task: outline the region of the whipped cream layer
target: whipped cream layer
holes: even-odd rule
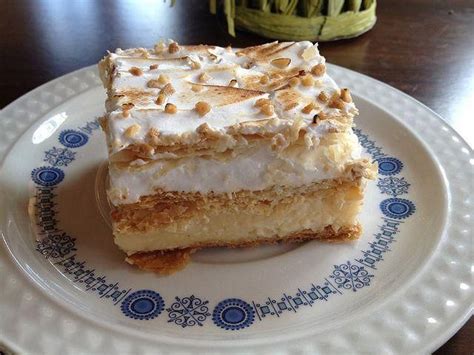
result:
[[[307,41],[299,42],[275,42],[235,51],[231,49],[212,46],[178,46],[176,51],[167,50],[171,42],[159,44],[154,50],[141,49],[118,50],[104,58],[99,65],[101,76],[109,95],[105,129],[110,153],[114,154],[130,146],[136,146],[144,143],[152,144],[146,140],[152,129],[163,137],[172,137],[165,142],[187,142],[183,137],[192,137],[202,125],[219,134],[227,134],[229,129],[236,129],[236,124],[259,122],[274,119],[273,126],[279,125],[283,127],[296,120],[303,120],[308,132],[313,131],[315,114],[323,113],[327,116],[343,116],[351,118],[357,111],[352,101],[340,101],[337,107],[332,106],[329,100],[317,100],[322,92],[329,98],[340,93],[339,86],[323,71],[318,73],[312,69],[318,65],[325,66],[325,59],[319,53],[317,45]],[[150,81],[157,80],[161,77],[173,87],[174,93],[167,95],[158,103],[157,99],[166,82],[157,85],[150,85]],[[206,102],[211,108],[203,117],[195,109],[196,102]],[[263,113],[257,102],[261,99],[269,99],[273,109]],[[166,113],[165,106],[170,103],[176,106],[176,114]],[[311,110],[303,109],[310,103],[315,103]],[[309,84],[303,80],[305,76],[311,76]],[[295,77],[300,81],[295,85],[290,83]]]
[[[352,131],[344,132],[337,134],[337,138],[313,149],[308,149],[303,145],[290,147],[280,152],[273,150],[270,145],[261,144],[231,158],[221,159],[217,157],[196,156],[179,159],[159,159],[142,166],[145,162],[135,161],[134,166],[126,167],[121,167],[111,164],[109,169],[110,181],[109,198],[114,205],[126,204],[138,202],[141,197],[154,194],[158,188],[165,191],[210,193],[230,193],[242,190],[253,191],[263,190],[275,186],[299,186],[306,185],[327,179],[331,179],[345,176],[347,165],[360,159],[361,149],[357,138]]]

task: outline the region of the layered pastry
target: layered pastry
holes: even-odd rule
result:
[[[127,254],[126,261],[141,268],[167,274],[186,265],[192,250],[211,247],[239,247],[286,241],[318,240],[340,242],[356,240],[362,231],[356,218],[362,205],[365,182],[375,176],[374,165],[361,157],[361,148],[352,128],[357,111],[348,89],[340,89],[326,72],[325,59],[320,55],[316,44],[309,42],[277,42],[241,49],[224,48],[204,45],[185,46],[170,41],[158,43],[153,49],[140,48],[116,51],[107,55],[99,64],[101,78],[107,91],[106,114],[102,120],[109,152],[109,180],[108,197],[112,207],[111,214],[115,244]]]

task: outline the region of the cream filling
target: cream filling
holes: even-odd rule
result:
[[[356,217],[361,207],[362,194],[359,188],[355,187],[350,189],[334,190],[330,193],[326,192],[319,196],[307,198],[303,196],[298,197],[291,203],[278,204],[259,213],[253,211],[226,209],[212,209],[204,213],[195,214],[192,218],[177,221],[168,225],[142,232],[115,232],[115,243],[129,255],[139,252],[180,248],[202,245],[221,245],[236,244],[248,241],[257,242],[274,238],[283,238],[289,235],[306,230],[311,230],[316,233],[320,232],[327,226],[331,225],[335,231],[342,227],[353,227],[356,223]]]
[[[156,189],[162,189],[166,191],[210,193],[230,193],[242,190],[258,191],[275,186],[301,186],[327,179],[341,177],[347,164],[356,159],[360,158],[361,150],[358,140],[354,133],[350,131],[339,135],[334,139],[334,143],[322,144],[309,148],[302,146],[292,146],[279,153],[266,145],[259,146],[237,156],[221,160],[212,158],[195,156],[179,159],[168,159],[158,160],[140,168],[118,168],[112,164],[109,169],[110,183],[109,198],[114,205],[126,204],[138,202],[140,197],[154,194]]]

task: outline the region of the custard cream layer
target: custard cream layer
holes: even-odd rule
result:
[[[139,230],[133,228],[124,230],[116,229],[114,242],[129,255],[139,252],[193,247],[238,245],[247,241],[256,243],[275,238],[284,238],[295,233],[312,231],[316,238],[318,233],[322,233],[326,227],[331,226],[332,230],[336,233],[357,229],[356,217],[362,207],[363,185],[342,184],[336,188],[325,189],[311,195],[297,194],[289,201],[283,203],[260,205],[257,214],[254,209],[232,206],[199,210],[189,218],[179,219],[169,224],[154,226]]]

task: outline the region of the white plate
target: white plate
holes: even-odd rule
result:
[[[265,247],[243,250],[216,250],[199,252],[184,271],[165,278],[139,271],[124,263],[122,253],[114,246],[110,229],[101,215],[101,190],[106,152],[104,138],[95,119],[103,112],[104,93],[94,68],[85,68],[48,83],[17,100],[2,111],[0,123],[0,154],[4,160],[0,175],[2,189],[0,226],[6,247],[11,257],[0,259],[1,316],[0,320],[1,340],[15,350],[53,354],[78,353],[153,353],[179,350],[190,353],[215,351],[284,354],[305,352],[344,353],[368,352],[393,353],[433,351],[462,325],[471,310],[472,290],[472,210],[473,153],[461,138],[434,113],[410,97],[378,81],[336,66],[330,66],[330,71],[337,82],[352,89],[360,112],[356,130],[368,155],[380,163],[379,180],[369,183],[361,220],[365,230],[360,240],[351,244],[306,243],[299,245]]]

